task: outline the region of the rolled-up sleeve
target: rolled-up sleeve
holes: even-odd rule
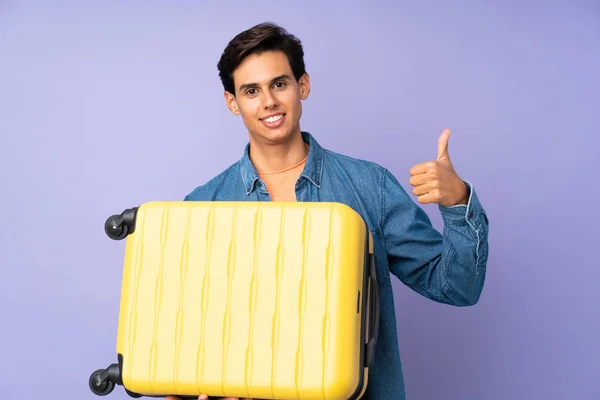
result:
[[[444,224],[443,233],[438,232],[432,225],[429,218],[423,209],[411,199],[399,182],[389,171],[385,170],[382,182],[380,228],[383,234],[390,272],[410,288],[428,298],[438,302],[458,306],[467,306],[476,304],[479,300],[484,285],[488,251],[488,218],[471,183],[465,181],[470,190],[468,204],[448,207],[438,205]]]

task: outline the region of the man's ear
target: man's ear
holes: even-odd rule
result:
[[[298,83],[299,83],[301,99],[305,101],[308,97],[310,92],[310,78],[308,74],[309,73],[304,73],[301,77]]]
[[[225,90],[224,95],[226,103],[227,106],[234,115],[239,115],[240,113],[235,96],[229,92]]]

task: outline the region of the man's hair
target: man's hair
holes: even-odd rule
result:
[[[231,40],[225,49],[218,63],[219,75],[225,90],[235,95],[235,89],[233,79],[233,72],[246,57],[252,54],[271,50],[282,51],[286,55],[296,80],[298,81],[305,72],[304,54],[302,45],[300,40],[288,32],[283,28],[273,23],[262,23],[240,33]]]

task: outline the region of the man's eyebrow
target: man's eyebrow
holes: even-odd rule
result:
[[[250,88],[259,86],[258,85],[258,83],[252,82],[250,83],[241,84],[238,90],[243,91]],[[270,81],[271,84],[277,81],[284,80],[291,80],[290,76],[286,74],[282,74],[274,78]]]

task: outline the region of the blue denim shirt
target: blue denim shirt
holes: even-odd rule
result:
[[[364,398],[380,400],[405,399],[404,382],[399,350],[391,278],[391,273],[416,292],[437,302],[458,306],[474,305],[479,299],[484,283],[488,250],[488,219],[471,184],[465,181],[470,189],[468,204],[449,207],[438,206],[444,222],[443,235],[433,228],[428,217],[421,207],[412,200],[401,185],[389,171],[375,163],[356,159],[322,148],[311,134],[303,131],[302,136],[310,146],[308,157],[303,171],[296,184],[297,201],[341,202],[356,210],[365,220],[374,238],[380,301],[380,325],[374,360],[369,372],[368,385]],[[248,144],[241,159],[205,184],[198,187],[184,198],[188,201],[271,201],[266,187],[250,161]]]

